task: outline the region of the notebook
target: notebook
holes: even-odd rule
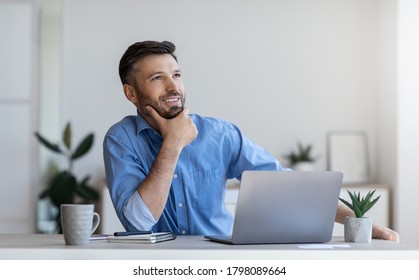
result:
[[[337,206],[343,177],[342,172],[326,171],[245,171],[242,175],[233,228],[231,236],[203,236],[207,239],[214,241],[232,244],[313,243],[322,243],[331,241]]]
[[[111,235],[113,236],[107,236],[107,238],[108,242],[115,243],[157,243],[176,239],[176,235],[170,232],[156,232],[158,233],[143,234],[133,235],[117,236]]]

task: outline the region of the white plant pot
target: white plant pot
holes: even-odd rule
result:
[[[306,162],[299,162],[293,165],[292,168],[295,171],[314,171],[314,164],[312,162],[308,162],[308,161]]]
[[[344,224],[344,234],[345,242],[367,243],[371,242],[372,234],[372,219],[367,217],[362,218],[350,217],[346,217]]]

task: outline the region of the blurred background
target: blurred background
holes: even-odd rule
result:
[[[42,147],[34,136],[36,130],[53,142],[60,142],[65,125],[71,121],[73,146],[91,132],[95,137],[91,151],[74,163],[74,173],[79,177],[91,176],[89,183],[102,194],[105,177],[102,156],[102,139],[108,128],[125,116],[136,113],[134,106],[125,99],[118,75],[119,58],[130,44],[144,40],[168,40],[175,43],[187,94],[187,104],[191,112],[225,119],[238,125],[247,136],[273,154],[286,166],[291,165],[286,156],[301,143],[312,146],[313,170],[332,169],[329,136],[334,133],[360,133],[363,137],[363,159],[353,164],[362,164],[364,175],[359,181],[349,182],[385,186],[390,193],[388,202],[389,225],[398,231],[403,242],[419,245],[419,221],[410,217],[419,211],[416,201],[419,197],[416,169],[419,165],[419,112],[419,59],[418,54],[419,2],[412,0],[228,0],[139,1],[135,0],[0,0],[0,178],[0,233],[28,233],[48,231],[42,221],[51,217],[49,204],[38,199],[54,169],[65,166],[62,157]]]

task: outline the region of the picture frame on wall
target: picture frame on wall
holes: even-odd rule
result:
[[[370,181],[369,155],[367,134],[363,131],[333,131],[328,134],[327,140],[328,146],[328,170],[333,171],[339,171],[343,173],[343,183],[366,183]]]

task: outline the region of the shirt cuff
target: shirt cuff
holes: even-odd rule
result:
[[[131,224],[139,230],[149,231],[157,222],[154,218],[149,209],[137,191],[130,197],[124,211],[124,215]]]

